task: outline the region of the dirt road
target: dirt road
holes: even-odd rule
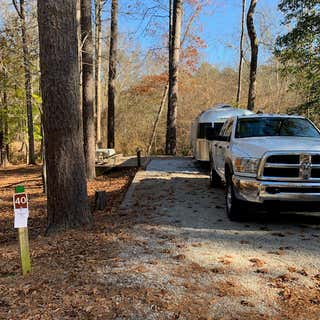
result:
[[[200,170],[191,159],[163,159],[151,161],[146,171],[139,171],[122,205],[123,216],[135,216],[133,224],[123,230],[123,236],[119,258],[113,267],[109,267],[100,271],[101,282],[119,288],[119,306],[117,319],[290,319],[320,319],[320,267],[319,244],[320,237],[319,218],[314,216],[287,214],[275,219],[261,216],[253,221],[242,223],[230,222],[224,213],[223,189],[210,189],[207,175]]]

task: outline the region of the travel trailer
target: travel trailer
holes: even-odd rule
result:
[[[203,161],[209,161],[209,142],[206,138],[206,134],[207,128],[214,128],[217,133],[218,133],[226,120],[231,117],[241,115],[248,115],[254,113],[244,109],[235,108],[229,105],[224,104],[220,104],[213,107],[197,116],[192,126],[191,133],[191,142],[193,155],[196,160]]]

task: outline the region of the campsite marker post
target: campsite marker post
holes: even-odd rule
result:
[[[28,203],[28,198],[25,192],[24,186],[17,186],[15,189],[15,193],[13,197],[14,211],[15,216],[14,219],[14,228],[17,228],[18,230],[20,249],[21,260],[22,270],[23,275],[25,275],[31,271],[31,264],[29,248],[29,243],[28,230],[27,223],[29,214]]]

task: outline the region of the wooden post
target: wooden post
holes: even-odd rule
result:
[[[104,210],[106,208],[107,204],[107,196],[106,192],[102,190],[103,191],[95,191],[95,210]]]
[[[137,167],[140,168],[141,166],[141,151],[138,147],[137,152]]]
[[[25,228],[20,228],[18,229],[19,235],[20,253],[21,259],[22,271],[23,275],[24,275],[28,274],[31,270],[31,262],[30,257],[29,244],[28,229],[27,227]]]
[[[18,233],[19,239],[21,262],[23,276],[27,274],[31,271],[31,265],[29,245],[29,241],[27,224],[28,210],[28,201],[27,196],[24,192],[25,190],[23,186],[17,186],[15,189],[15,194],[13,200],[14,200],[15,222],[15,228],[18,228]],[[16,216],[20,215],[20,217]]]

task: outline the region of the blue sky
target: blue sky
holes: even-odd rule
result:
[[[201,50],[201,59],[217,66],[221,68],[230,66],[233,67],[237,64],[238,58],[238,53],[237,49],[239,40],[241,13],[241,0],[212,0],[210,5],[205,8],[195,23],[194,28],[200,30],[199,34],[206,42],[207,48]],[[148,18],[141,22],[141,15],[133,16],[124,14],[133,1],[125,0],[119,0],[121,13],[119,26],[121,31],[124,35],[131,31],[134,42],[139,44],[145,50],[163,45],[161,36],[166,32],[167,22],[165,16],[152,19],[157,25],[152,29],[156,32],[151,36],[144,31],[147,24]],[[278,0],[259,0],[256,11],[256,18],[261,25],[262,20],[267,29],[272,30],[271,34],[271,38],[275,38],[276,34],[281,31],[281,22],[282,18],[281,13],[277,10]],[[266,62],[270,56],[270,52],[263,46],[261,46],[259,59],[260,63]],[[141,1],[145,6],[153,6],[152,0],[148,1]],[[154,13],[161,15],[165,15],[165,11],[156,10]],[[186,16],[190,13],[186,7]],[[108,12],[109,4],[105,8]],[[249,1],[247,0],[247,8]],[[258,25],[259,32],[260,34],[260,29]]]
[[[235,65],[238,60],[238,47],[240,30],[241,12],[241,0],[226,0],[224,4],[218,5],[211,16],[204,13],[200,16],[200,21],[204,27],[202,35],[207,42],[208,48],[203,51],[204,59],[213,64],[220,65]],[[281,28],[281,13],[278,12],[277,8],[278,0],[258,0],[256,19],[266,21],[264,23],[276,32]],[[265,48],[261,47],[260,54],[260,62],[264,62],[268,59],[269,55]],[[257,22],[257,27],[259,30],[259,25]]]
[[[242,0],[211,0],[211,4],[203,9],[201,14],[195,22],[194,28],[199,31],[199,35],[207,43],[207,48],[201,50],[201,61],[206,61],[221,68],[228,67],[235,67],[238,62],[238,50],[240,29],[241,11]],[[133,41],[133,46],[139,46],[145,51],[164,46],[164,40],[163,35],[167,33],[167,22],[165,6],[168,4],[169,0],[119,0],[120,11],[119,24],[120,31],[126,39],[132,37]],[[256,19],[259,36],[260,38],[260,30],[259,25],[262,20],[267,25],[267,29],[272,30],[272,40],[283,28],[281,25],[282,16],[277,7],[280,0],[258,0],[255,19]],[[270,50],[267,50],[265,46],[261,45],[259,51],[259,63],[265,63],[271,55]],[[155,33],[151,35],[145,30],[151,14],[161,15],[152,20]],[[152,11],[143,19],[141,13],[145,12],[145,9],[152,7],[159,2],[163,4],[163,10],[156,8]],[[110,12],[110,0],[105,3],[104,12],[104,20],[108,19]],[[185,8],[185,16],[191,15],[187,5]],[[135,3],[140,3],[140,10],[136,9]],[[6,0],[9,7],[12,7],[11,2]],[[140,11],[139,14],[131,14],[135,11]],[[247,8],[250,0],[247,0]]]

